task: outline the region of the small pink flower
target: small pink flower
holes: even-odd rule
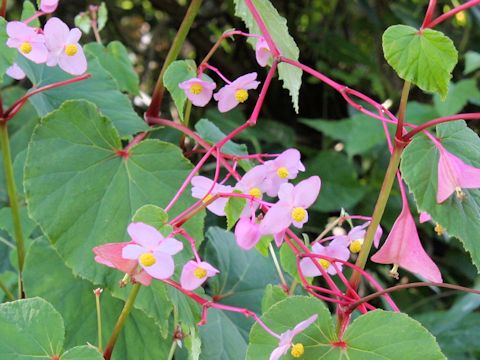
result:
[[[26,76],[25,72],[15,63],[13,65],[9,67],[6,71],[6,74],[10,77],[16,80],[21,80],[25,78]]]
[[[58,6],[59,0],[41,0],[40,5],[40,10],[45,13],[52,13],[56,10]]]
[[[382,264],[393,264],[392,275],[397,276],[397,268],[402,267],[421,276],[429,281],[436,282],[442,282],[442,276],[437,266],[430,258],[422,247],[417,231],[414,219],[410,212],[408,205],[404,205],[402,212],[396,220],[384,244],[377,253],[370,257],[372,261]]]
[[[430,221],[431,219],[431,215],[426,212],[421,212],[419,217],[419,221],[420,223],[424,223]]]
[[[346,235],[335,236],[334,239],[344,242],[347,247],[349,248],[352,253],[359,253],[363,244],[366,233],[366,228],[370,225],[370,221],[366,221],[363,225],[353,227]],[[376,248],[378,248],[383,232],[382,227],[378,226],[375,234],[373,243]]]
[[[9,37],[6,44],[11,48],[15,48],[24,56],[30,60],[38,64],[47,62],[48,52],[45,42],[46,41],[44,35],[37,33],[34,29],[19,21],[12,21],[7,24],[6,30]]]
[[[61,69],[70,74],[75,75],[82,75],[87,69],[87,63],[85,55],[82,48],[78,43],[81,36],[81,32],[77,27],[70,30],[64,22],[54,16],[46,24],[44,28],[45,41],[49,52],[47,63],[48,66],[54,66],[59,65]]]
[[[321,185],[321,179],[317,176],[313,176],[305,180],[294,186],[288,183],[282,184],[278,193],[279,201],[270,208],[266,214],[261,224],[261,230],[263,234],[279,234],[293,224],[296,228],[301,228],[304,223],[308,221],[308,213],[306,209],[314,203],[319,193]]]
[[[236,225],[235,230],[235,238],[238,246],[245,250],[249,250],[256,246],[261,237],[260,225],[246,217],[241,217]]]
[[[238,182],[233,189],[245,194],[250,195],[258,199],[262,199],[264,190],[264,183],[266,176],[266,168],[262,165],[258,165],[253,168],[246,173],[244,175]],[[246,206],[242,214],[244,216],[248,216],[258,208],[259,204],[258,202],[252,202],[250,206]]]
[[[254,72],[241,76],[231,83],[221,88],[218,92],[214,94],[214,98],[218,103],[218,108],[221,113],[229,111],[234,108],[240,103],[245,102],[248,98],[248,90],[256,89],[261,82],[255,81],[257,77],[257,73]]]
[[[266,41],[263,37],[262,37],[257,40],[255,51],[256,51],[256,59],[259,65],[263,67],[267,65],[270,58],[272,54],[267,42]]]
[[[179,86],[185,93],[187,97],[192,103],[193,105],[201,107],[205,106],[209,102],[213,95],[213,91],[216,87],[215,83],[210,81],[206,81],[199,78],[194,78],[185,81],[179,84]]]
[[[184,265],[182,272],[180,282],[183,289],[189,290],[193,290],[201,286],[207,279],[216,275],[219,271],[207,262],[199,262],[191,260]]]
[[[293,344],[293,338],[303,331],[311,325],[317,320],[318,316],[317,313],[309,318],[303,321],[298,324],[292,329],[290,329],[280,335],[280,339],[278,347],[275,348],[271,354],[269,360],[277,360],[287,353],[290,348],[292,348],[291,352],[292,356],[297,358],[302,356],[304,352],[303,344],[299,343],[297,344]]]
[[[215,183],[210,179],[203,176],[196,176],[191,179],[192,189],[192,197],[199,199],[204,199],[203,201],[206,203],[215,195],[219,193],[232,193],[232,186],[226,186]],[[210,211],[218,216],[225,216],[225,212],[224,209],[228,201],[228,197],[223,197],[214,201],[206,207],[210,210]],[[207,195],[210,190],[213,187],[212,191]]]
[[[273,197],[277,195],[280,187],[283,183],[287,183],[288,181],[297,177],[299,171],[305,171],[305,168],[300,159],[301,157],[300,152],[296,149],[287,149],[274,160],[270,160],[264,163],[267,170],[267,174],[264,186],[265,190],[269,196]]]
[[[312,253],[340,260],[347,261],[350,256],[350,252],[345,241],[342,239],[335,239],[330,242],[328,246],[324,246],[318,243],[312,244]],[[315,261],[331,275],[335,275],[337,271],[335,267],[330,260],[321,258],[316,259],[308,258],[303,258],[300,262],[300,267],[304,275],[310,277],[319,276],[323,275],[314,262]],[[335,264],[339,271],[341,271],[343,265],[339,262]]]
[[[440,156],[438,166],[438,180],[437,203],[441,203],[446,200],[455,192],[460,200],[463,200],[465,195],[462,189],[475,188],[480,188],[480,169],[467,164],[463,160],[448,152],[444,147],[439,144],[435,144],[439,151]]]

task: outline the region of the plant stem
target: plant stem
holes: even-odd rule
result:
[[[117,339],[132,308],[139,291],[141,287],[141,284],[134,284],[132,289],[124,306],[118,318],[107,345],[104,354],[104,359],[108,360],[110,359]]]
[[[286,281],[281,268],[278,260],[276,256],[275,252],[271,243],[269,245],[269,250],[275,266],[277,270],[280,280],[284,289],[289,289],[288,283]]]
[[[0,290],[1,288],[4,292],[6,296],[9,301],[14,301],[15,299],[14,295],[13,294],[9,289],[0,278]]]
[[[24,298],[23,289],[23,285],[22,274],[25,256],[25,249],[19,205],[15,182],[12,160],[11,156],[9,140],[7,124],[4,122],[0,122],[0,134],[2,154],[6,182],[12,216],[14,232],[17,250],[18,270],[19,268],[18,279],[18,288],[19,298]]]
[[[0,17],[4,17],[5,19],[6,11],[7,0],[2,0],[0,8]]]
[[[404,125],[404,119],[408,100],[411,84],[409,81],[405,81],[404,84],[401,97],[398,116],[398,120],[395,137],[398,139],[401,139],[403,135]]]
[[[167,359],[168,360],[172,360],[174,356],[177,345],[177,340],[174,339],[171,346]]]
[[[146,117],[153,117],[159,115],[164,93],[164,88],[163,77],[165,72],[168,67],[178,56],[188,33],[198,13],[203,0],[192,0],[188,8],[184,18],[176,35],[161,69],[153,94],[151,103],[146,113]]]
[[[100,293],[95,293],[96,304],[97,320],[97,328],[98,344],[98,348],[99,352],[103,352],[102,347],[103,349],[102,342],[102,321],[101,314],[100,297]]]

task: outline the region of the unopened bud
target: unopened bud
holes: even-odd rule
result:
[[[98,289],[94,289],[93,292],[95,295],[96,296],[98,297],[102,294],[103,290],[102,288],[96,288]]]

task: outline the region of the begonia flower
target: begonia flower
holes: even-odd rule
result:
[[[260,66],[264,67],[267,65],[270,58],[272,54],[269,46],[265,39],[262,37],[257,40],[255,49],[257,62]]]
[[[444,147],[437,143],[436,145],[439,151],[438,178],[437,203],[442,203],[450,197],[455,192],[457,196],[462,201],[465,195],[462,189],[475,188],[480,188],[480,169],[467,164],[462,160],[456,156],[448,152]]]
[[[249,250],[256,246],[261,237],[260,225],[254,221],[247,217],[241,217],[237,223],[235,227],[235,238],[238,246],[245,250]]]
[[[372,256],[371,260],[377,263],[384,264],[393,264],[393,268],[391,272],[393,276],[398,276],[397,269],[401,267],[426,279],[433,282],[442,282],[442,277],[438,268],[425,251],[421,244],[413,217],[410,212],[408,205],[404,205],[402,211],[396,220],[384,244],[379,251]]]
[[[340,240],[345,242],[345,245],[349,248],[352,253],[359,253],[362,247],[367,230],[365,229],[370,225],[370,221],[366,221],[363,225],[353,227],[346,235],[335,236],[334,239]],[[382,236],[383,232],[382,227],[378,226],[375,234],[373,243],[376,248],[378,248],[380,240]]]
[[[206,81],[199,78],[195,78],[184,81],[178,85],[185,93],[187,97],[195,106],[202,107],[206,105],[211,99],[213,94],[213,90],[216,88],[216,84],[211,81]]]
[[[326,247],[318,243],[314,243],[312,246],[312,253],[339,260],[347,261],[350,256],[350,252],[345,241],[342,239],[334,239]],[[330,260],[322,258],[303,258],[300,262],[300,268],[304,276],[313,277],[322,275],[322,273],[313,261],[316,261],[329,275],[335,275],[338,271]],[[335,264],[340,272],[342,269],[342,263],[336,262]]]
[[[299,171],[305,171],[305,168],[300,159],[301,157],[300,152],[296,149],[288,149],[274,159],[267,161],[264,164],[267,170],[267,174],[264,186],[266,193],[270,196],[277,196],[280,187],[283,183],[287,183],[288,181],[296,178]]]
[[[48,52],[45,42],[46,42],[44,35],[38,33],[32,28],[22,22],[16,21],[12,21],[7,24],[6,30],[9,37],[6,43],[8,47],[15,48],[24,56],[28,59],[38,64],[47,62]]]
[[[245,102],[248,98],[248,90],[256,89],[261,82],[256,81],[257,73],[253,72],[254,73],[249,73],[238,78],[233,82],[222,87],[218,92],[214,94],[214,98],[218,103],[218,108],[221,113],[229,111],[234,108],[240,103]]]
[[[6,74],[10,77],[16,80],[21,80],[25,78],[26,76],[25,72],[17,65],[19,64],[14,63],[13,65],[9,67],[6,71]]]
[[[308,213],[306,209],[310,207],[315,201],[319,193],[321,185],[321,179],[317,176],[314,176],[302,181],[295,186],[288,183],[282,184],[278,193],[279,201],[270,208],[266,214],[261,224],[261,230],[263,234],[279,234],[293,224],[296,228],[301,228],[304,223],[308,221]]]
[[[59,0],[41,0],[40,3],[40,10],[45,13],[52,13],[56,10],[58,6]]]
[[[207,262],[199,262],[192,260],[184,265],[181,275],[180,282],[183,289],[189,290],[193,290],[201,286],[208,278],[216,275],[219,271]]]
[[[294,337],[303,331],[311,325],[318,319],[318,315],[316,314],[298,324],[291,330],[290,329],[280,335],[280,339],[279,344],[272,352],[270,356],[269,360],[277,360],[287,353],[291,347],[291,355],[296,358],[300,357],[304,354],[305,350],[303,344],[299,343],[293,344]]]
[[[64,22],[53,16],[46,24],[44,28],[45,42],[49,52],[48,56],[47,65],[51,67],[58,64],[61,69],[70,74],[75,75],[82,75],[87,69],[87,61],[82,48],[79,43],[78,43],[82,34],[78,28],[74,28],[70,30]]]
[[[250,195],[258,199],[262,199],[263,194],[266,175],[266,167],[262,165],[258,165],[251,169],[246,173],[243,176],[237,183],[234,188],[234,190],[239,191],[244,194]],[[257,209],[259,205],[258,202],[254,202],[250,205],[253,210]],[[250,207],[246,206],[242,215],[247,216],[249,215],[249,208]]]
[[[232,187],[218,184],[213,182],[213,180],[203,176],[196,176],[191,179],[192,189],[192,196],[195,198],[200,199],[204,198],[205,203],[209,201],[213,196],[219,193],[232,193]],[[222,197],[224,198],[219,198],[208,205],[207,209],[218,216],[225,216],[225,212],[224,209],[228,201],[228,197]],[[212,191],[207,195],[210,190],[213,187]]]

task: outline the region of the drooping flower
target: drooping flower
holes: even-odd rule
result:
[[[213,182],[213,180],[203,176],[196,176],[191,179],[192,189],[192,197],[199,199],[204,199],[204,203],[206,203],[215,195],[219,193],[232,193],[232,187],[227,185],[221,185]],[[228,197],[221,197],[211,203],[206,208],[213,213],[218,216],[225,216],[225,207],[228,201]],[[213,185],[213,190],[209,193],[212,187]]]
[[[410,212],[408,205],[404,205],[402,211],[396,220],[384,244],[377,253],[370,257],[372,261],[382,264],[393,264],[394,266],[391,272],[393,276],[398,276],[397,269],[401,267],[419,275],[428,280],[434,282],[442,282],[442,277],[438,268],[425,251],[421,244],[413,217]]]
[[[366,221],[363,225],[353,227],[346,235],[335,236],[334,238],[340,241],[344,241],[346,246],[349,248],[352,253],[359,253],[362,247],[366,233],[366,228],[370,225],[370,221]],[[373,243],[376,248],[378,248],[380,240],[382,236],[383,232],[382,227],[378,226],[375,234]]]
[[[59,0],[41,0],[40,5],[40,10],[45,13],[52,13],[56,10],[58,6]]]
[[[207,262],[199,262],[192,260],[184,265],[181,276],[180,281],[182,288],[189,290],[193,290],[201,286],[208,278],[216,275],[219,271]]]
[[[277,196],[280,186],[284,183],[297,177],[299,171],[305,171],[305,168],[300,159],[301,157],[300,152],[296,149],[288,149],[273,160],[269,160],[263,164],[267,168],[267,173],[264,186],[266,193],[270,196]]]
[[[247,217],[241,217],[237,223],[235,227],[235,238],[238,246],[245,250],[249,250],[256,246],[261,237],[260,225],[254,221]]]
[[[312,253],[320,255],[334,259],[338,259],[346,262],[350,256],[350,252],[347,243],[342,239],[334,239],[326,246],[316,243],[312,245]],[[331,275],[334,275],[338,272],[332,262],[327,259],[321,258],[316,259],[310,258],[303,258],[300,262],[300,267],[304,275],[310,277],[319,276],[323,275],[314,262],[315,261],[325,270]],[[340,272],[343,265],[339,262],[334,263]]]
[[[199,78],[194,78],[185,81],[179,84],[179,86],[185,93],[187,97],[192,103],[193,105],[201,107],[205,106],[211,99],[213,94],[213,90],[216,88],[216,84],[211,81],[206,81]]]
[[[288,183],[282,184],[278,193],[279,201],[270,208],[266,214],[261,224],[261,230],[263,234],[279,234],[293,224],[296,228],[301,228],[304,223],[308,221],[308,213],[306,209],[314,203],[319,193],[321,185],[321,179],[317,176],[314,176],[302,181],[295,186]]]
[[[7,24],[6,30],[9,37],[6,44],[11,48],[15,48],[24,56],[30,60],[38,64],[47,62],[48,52],[45,42],[46,41],[44,35],[37,33],[34,29],[19,21],[12,21]]]
[[[257,40],[256,45],[255,52],[256,50],[256,58],[257,62],[260,66],[264,67],[267,65],[270,58],[272,54],[268,44],[265,39],[262,37]]]
[[[21,80],[25,78],[26,76],[25,72],[17,65],[19,64],[14,63],[13,65],[9,67],[6,71],[6,74],[10,77],[16,80]]]
[[[290,329],[280,335],[280,339],[279,344],[272,352],[270,356],[269,360],[277,360],[287,353],[291,347],[291,355],[296,358],[300,357],[304,354],[305,350],[303,344],[299,343],[293,344],[294,337],[296,336],[307,328],[317,320],[318,316],[317,313],[309,318],[303,321],[298,324],[292,329]]]
[[[218,108],[221,113],[229,111],[234,108],[240,103],[245,102],[248,98],[248,90],[256,89],[261,82],[256,81],[257,73],[253,72],[254,73],[249,73],[238,78],[233,82],[222,87],[218,92],[214,94],[214,98],[218,103]]]
[[[450,197],[455,192],[457,197],[462,201],[465,195],[462,189],[475,188],[480,188],[480,169],[467,164],[462,160],[456,156],[450,153],[440,144],[435,144],[439,150],[438,177],[437,203],[442,203]]]
[[[79,43],[78,43],[82,34],[78,28],[74,28],[70,30],[64,22],[53,16],[46,24],[44,28],[45,42],[49,52],[48,56],[47,65],[52,67],[58,64],[62,70],[73,75],[82,75],[87,69],[87,63],[85,55],[82,48]]]

